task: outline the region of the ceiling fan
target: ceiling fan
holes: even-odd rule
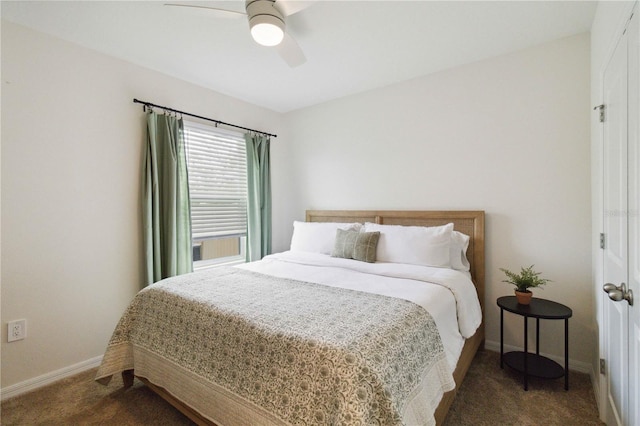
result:
[[[166,3],[165,6],[180,7],[213,11],[226,14],[241,15],[247,16],[252,37],[258,43],[264,46],[275,46],[278,53],[291,68],[296,67],[306,62],[306,57],[297,42],[286,31],[285,18],[310,6],[315,1],[279,0],[245,0],[245,12],[206,6],[198,4],[178,3]]]

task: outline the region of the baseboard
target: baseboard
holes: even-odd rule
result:
[[[99,366],[102,360],[102,356],[93,358],[37,377],[0,389],[0,400],[4,401],[4,400],[32,391],[68,377],[81,373],[85,371]]]
[[[569,370],[587,374],[593,379],[593,369],[590,363],[569,359]],[[485,349],[497,352],[500,352],[500,342],[485,340]],[[564,366],[564,357],[543,353],[540,354],[556,362],[562,366]],[[515,346],[504,344],[504,352],[517,351],[522,351],[524,348]]]
[[[591,374],[591,380],[594,394],[599,413],[601,412],[600,401],[600,375],[599,371],[594,370],[593,366],[592,365]]]

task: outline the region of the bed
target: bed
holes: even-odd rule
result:
[[[131,385],[135,376],[198,424],[238,425],[243,424],[442,424],[475,353],[485,340],[482,313],[484,297],[484,211],[327,211],[307,210],[305,222],[295,224],[291,250],[243,266],[198,272],[159,282],[139,292],[115,330],[95,379],[103,383],[121,372],[127,387]],[[396,229],[438,230],[440,237],[455,232],[468,236],[463,249],[468,270],[381,261],[357,260],[339,254],[320,252],[300,250],[300,244],[318,245],[323,239],[316,231],[326,225],[333,236],[336,224],[346,224],[337,234],[348,239],[356,234],[379,238],[378,255],[389,252]],[[314,228],[315,238],[304,242],[298,236]],[[410,259],[412,251],[402,254]]]

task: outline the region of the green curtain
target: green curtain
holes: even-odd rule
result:
[[[143,226],[146,267],[146,284],[149,285],[167,277],[183,274],[193,270],[190,204],[184,136],[182,119],[168,115],[160,115],[152,111],[147,114],[147,141],[143,180]]]
[[[258,260],[271,253],[271,241],[272,237],[271,222],[271,190],[270,167],[270,139],[267,135],[249,133],[245,136],[247,156],[248,200],[247,213],[247,239],[246,258],[248,262]]]

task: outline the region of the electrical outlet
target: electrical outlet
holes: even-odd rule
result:
[[[26,338],[26,322],[25,318],[20,320],[16,320],[8,322],[8,342],[11,342],[24,339]]]

